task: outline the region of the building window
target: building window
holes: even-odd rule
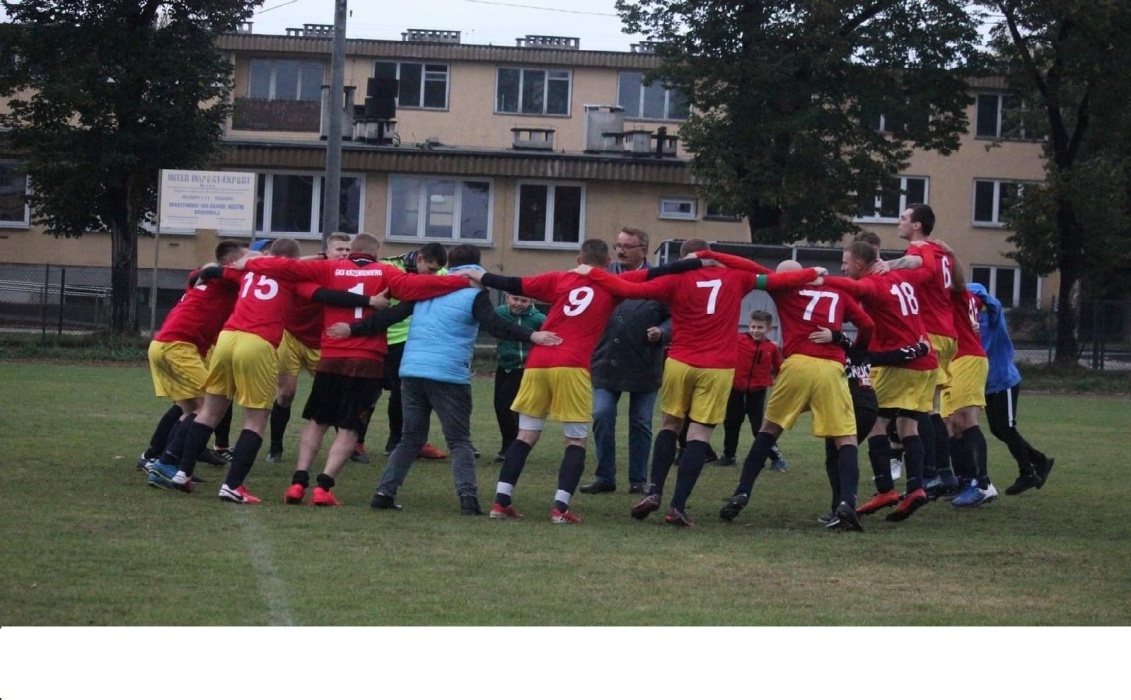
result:
[[[999,299],[1005,308],[1012,308],[1018,306],[1040,306],[1040,278],[1019,268],[986,266],[971,266],[971,281],[982,284],[991,295]]]
[[[436,239],[458,241],[486,242],[490,240],[491,220],[491,181],[428,178],[394,175],[389,178],[389,210],[387,231],[389,239]]]
[[[248,96],[251,98],[298,101],[321,101],[321,90],[324,72],[322,63],[312,61],[261,59],[251,59],[250,63]]]
[[[576,248],[584,236],[585,190],[583,185],[576,183],[553,183],[519,182],[516,206],[516,245],[531,244]]]
[[[258,195],[256,219],[257,235],[288,236],[299,238],[320,238],[322,231],[322,207],[324,178],[318,175],[278,173],[259,173],[258,178]],[[342,175],[340,187],[338,232],[357,233],[363,229],[362,223],[364,180],[361,176]]]
[[[920,203],[928,203],[929,189],[929,178],[901,176],[892,178],[886,182],[874,196],[863,196],[859,198],[855,220],[859,221],[889,223],[898,223],[900,214],[911,204]]]
[[[26,227],[30,225],[30,212],[26,197],[28,190],[28,178],[24,175],[17,172],[14,163],[8,162],[0,162],[0,227]]]
[[[374,78],[398,79],[398,90],[397,103],[398,107],[414,107],[432,109],[448,109],[448,86],[449,66],[445,64],[435,64],[377,61],[374,65]]]
[[[1014,181],[994,180],[976,180],[974,184],[973,225],[989,226],[1004,226],[1004,217],[1023,190],[1024,183]]]
[[[643,80],[643,72],[621,72],[618,76],[618,105],[624,108],[624,116],[634,118],[680,121],[686,120],[690,114],[690,105],[681,91],[676,88],[666,88],[658,82],[645,86]]]
[[[1046,136],[1047,130],[1043,115],[1027,109],[1026,103],[1013,95],[990,93],[977,94],[976,137],[1010,140],[1040,140]]]
[[[571,72],[567,70],[554,70],[515,68],[499,68],[497,74],[496,101],[496,112],[501,113],[568,116],[570,111]]]
[[[693,220],[697,218],[697,200],[692,198],[661,197],[660,201],[659,218],[664,219],[674,219]]]

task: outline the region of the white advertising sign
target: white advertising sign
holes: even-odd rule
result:
[[[239,233],[254,232],[256,175],[252,173],[213,171],[161,170],[159,214],[160,231],[193,231],[197,229],[214,229],[222,232]]]

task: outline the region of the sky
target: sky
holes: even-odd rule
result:
[[[515,46],[515,39],[529,34],[577,37],[583,50],[629,51],[631,45],[644,37],[625,35],[615,9],[615,0],[507,0],[412,0],[397,2],[353,1],[349,2],[346,34],[349,39],[377,39],[400,40],[402,32],[408,29],[460,30],[462,43]],[[265,0],[252,19],[254,33],[283,35],[287,27],[300,27],[304,24],[334,24],[335,0]]]

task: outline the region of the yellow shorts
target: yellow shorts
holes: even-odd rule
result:
[[[533,368],[525,370],[515,399],[511,407],[512,411],[543,420],[550,415],[564,423],[589,423],[592,419],[592,385],[589,371],[574,366],[553,368]]]
[[[765,411],[765,418],[787,429],[791,429],[800,415],[810,410],[813,416],[811,432],[815,437],[841,437],[856,434],[855,414],[843,363],[837,361],[800,355],[793,355],[785,360],[775,383]]]
[[[158,397],[167,397],[176,402],[201,397],[204,393],[203,389],[208,373],[205,363],[194,344],[180,341],[170,342],[151,341],[148,350],[148,356],[155,392]]]
[[[884,366],[872,368],[872,382],[877,398],[880,409],[894,408],[923,412],[929,412],[933,404],[936,370],[913,370],[905,368]]]
[[[957,340],[950,337],[932,334],[928,334],[932,346],[937,354],[939,367],[935,371],[935,385],[944,387],[948,386],[952,379],[950,365],[957,351]]]
[[[320,350],[313,349],[305,345],[288,331],[284,330],[283,337],[278,350],[278,374],[282,375],[297,376],[301,370],[305,368],[312,375],[320,358]]]
[[[212,362],[205,386],[206,393],[226,396],[242,407],[256,409],[270,409],[273,405],[277,388],[278,360],[276,348],[268,341],[252,333],[225,330],[221,332],[211,356]]]
[[[696,368],[669,357],[665,362],[660,393],[661,410],[666,414],[679,417],[687,416],[693,421],[708,425],[716,425],[724,421],[734,375],[734,369],[706,368]]]
[[[985,407],[985,389],[988,373],[988,361],[986,357],[967,355],[952,361],[950,366],[952,378],[950,386],[944,390],[941,399],[941,413],[945,418],[959,409],[969,407]]]

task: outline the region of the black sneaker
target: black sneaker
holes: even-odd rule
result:
[[[504,462],[505,458],[505,451],[499,451],[494,455],[493,460],[494,463],[500,463]]]
[[[840,521],[835,510],[821,515],[817,518],[818,523],[828,528],[832,528],[839,524]]]
[[[1011,496],[1018,495],[1032,488],[1040,488],[1043,483],[1038,475],[1034,473],[1027,473],[1019,476],[1017,480],[1011,485],[1005,489],[1005,494]]]
[[[386,456],[390,456],[400,441],[400,439],[394,439],[390,437],[387,441],[384,448],[383,454]]]
[[[660,509],[660,496],[657,494],[650,494],[633,506],[630,512],[632,518],[639,520],[643,520],[647,518],[649,514]]]
[[[396,503],[394,497],[377,491],[371,499],[370,508],[380,510],[394,510],[399,511],[404,507]]]
[[[283,450],[281,449],[270,449],[265,461],[268,463],[281,463]]]
[[[586,494],[593,494],[610,493],[616,491],[616,484],[601,480],[596,480],[588,484],[584,485],[579,488],[580,492]]]
[[[647,491],[647,485],[643,482],[630,482],[629,493],[632,494],[645,494]]]
[[[483,515],[477,496],[471,495],[462,495],[460,498],[460,511],[461,515],[466,515],[470,516]]]
[[[229,462],[212,449],[204,449],[199,456],[199,461],[212,466],[223,467],[229,466]]]
[[[1037,475],[1040,480],[1036,487],[1037,489],[1041,489],[1046,482],[1049,474],[1054,466],[1055,458],[1045,457],[1042,463],[1036,467]]]
[[[863,532],[863,528],[856,513],[855,509],[847,505],[847,503],[842,501],[836,508],[835,515],[837,519],[837,523],[827,527],[851,531]]]
[[[721,509],[719,515],[724,520],[729,521],[733,521],[747,504],[749,499],[749,495],[744,493],[740,493],[733,496]]]
[[[715,461],[714,464],[721,467],[724,466],[732,466],[736,464],[736,460],[734,456],[724,454],[724,455]]]

